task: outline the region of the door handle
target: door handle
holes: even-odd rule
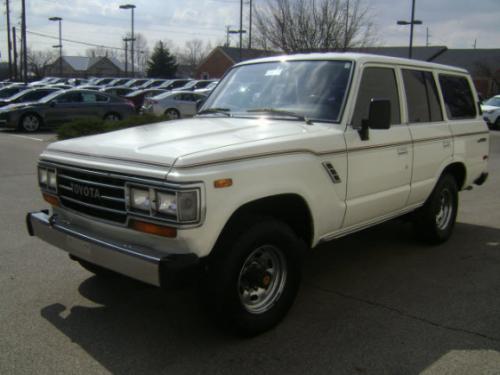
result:
[[[482,143],[487,141],[487,138],[481,138],[477,140],[477,143]]]
[[[406,147],[398,147],[397,150],[397,154],[399,155],[403,155],[408,154],[408,148]]]
[[[443,148],[447,148],[451,146],[451,141],[449,140],[443,140]]]

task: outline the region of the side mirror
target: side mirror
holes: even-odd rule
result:
[[[56,104],[56,101],[51,101],[49,105],[51,106],[49,107],[53,107],[52,108],[56,106],[57,102]]]
[[[206,101],[206,98],[202,98],[204,99],[200,99],[196,101],[196,108],[198,112],[200,109]]]
[[[378,99],[372,98],[370,103],[368,119],[362,120],[362,126],[359,132],[361,140],[369,140],[369,128],[374,129],[379,129],[384,130],[390,128],[391,120],[391,107],[390,100],[386,99]]]

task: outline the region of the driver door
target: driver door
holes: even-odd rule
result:
[[[51,103],[45,114],[45,119],[46,123],[52,125],[56,125],[68,122],[76,118],[76,115],[82,102],[82,97],[80,92],[68,92],[54,99]]]
[[[348,176],[346,204],[347,208],[343,228],[359,226],[380,220],[405,207],[410,191],[412,164],[412,148],[410,132],[407,125],[402,124],[401,97],[401,90],[398,77],[398,71],[394,68],[381,66],[364,66],[358,92],[356,104],[350,123],[346,128],[345,139],[348,152]],[[391,104],[391,125],[389,129],[369,129],[369,139],[362,140],[358,131],[363,120],[368,118],[369,108],[371,99],[389,99]]]

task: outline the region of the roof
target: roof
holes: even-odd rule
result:
[[[346,60],[355,61],[361,63],[365,63],[369,62],[376,63],[387,63],[387,62],[399,65],[438,69],[463,73],[467,72],[464,69],[457,67],[450,66],[413,59],[399,58],[390,56],[386,56],[371,54],[344,52],[328,52],[324,53],[297,54],[293,55],[283,55],[256,59],[239,63],[238,65],[243,65],[251,63],[270,62],[288,60],[288,61],[301,60]]]
[[[274,56],[282,53],[280,52],[265,50],[252,49],[244,48],[241,49],[241,61],[240,58],[240,48],[236,47],[217,47],[220,49],[234,62],[245,61],[245,60],[254,59],[262,57]]]
[[[76,56],[63,56],[63,60],[72,67],[75,71],[86,71],[94,65],[99,62],[103,59],[107,59],[121,70],[124,70],[123,64],[117,59],[113,57],[98,57]]]

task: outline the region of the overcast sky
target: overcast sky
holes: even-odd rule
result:
[[[136,6],[136,32],[141,32],[147,39],[151,48],[157,40],[169,40],[181,47],[185,41],[196,38],[211,42],[215,45],[225,40],[225,25],[237,26],[239,22],[239,0],[131,0]],[[424,25],[416,27],[415,45],[425,45],[426,26],[431,34],[430,41],[431,45],[446,45],[453,48],[471,48],[477,38],[477,48],[500,48],[500,0],[417,0],[416,18],[423,21]],[[26,0],[28,7],[27,25],[29,31],[57,36],[57,23],[48,21],[48,16],[63,16],[63,38],[111,46],[120,47],[122,35],[130,30],[130,11],[121,10],[117,7],[124,2],[103,0]],[[364,0],[371,8],[377,25],[380,44],[387,46],[408,45],[409,27],[395,25],[398,19],[409,19],[410,15],[411,0]],[[35,49],[48,49],[58,41],[28,33],[28,44]],[[5,17],[2,17],[0,40],[1,61],[6,61],[7,55]],[[72,55],[84,54],[88,47],[63,41],[65,54]],[[20,0],[11,0],[11,23],[19,27]],[[254,0],[254,4],[264,3],[269,0]]]

